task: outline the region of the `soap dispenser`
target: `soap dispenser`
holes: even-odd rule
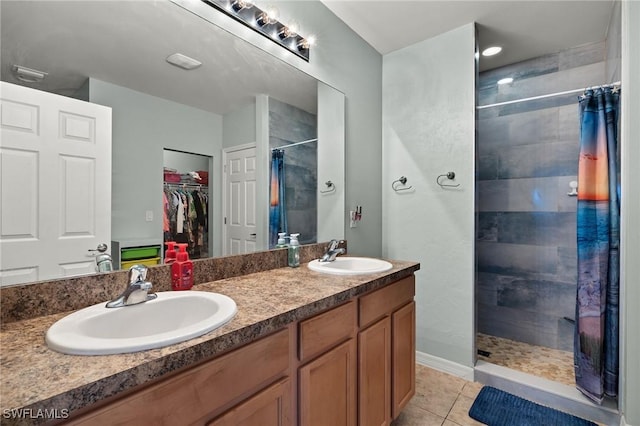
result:
[[[299,234],[290,234],[290,244],[288,248],[288,266],[293,267],[298,267],[300,264],[300,247],[298,239]]]
[[[112,258],[106,251],[108,248],[106,244],[102,243],[97,246],[97,249],[89,250],[89,252],[98,252],[95,258],[96,264],[96,272],[108,272],[113,271],[113,267]]]
[[[278,235],[279,237],[276,245],[275,248],[287,248],[288,246],[286,242],[286,233],[284,232],[282,233],[278,233]]]
[[[175,248],[176,242],[170,241],[169,242],[165,242],[165,244],[168,248],[165,254],[164,264],[170,264],[176,261],[177,258]]]
[[[171,278],[172,290],[176,291],[183,290],[190,290],[193,285],[193,265],[186,251],[188,244],[177,244],[179,250],[176,255],[176,260],[171,265]]]

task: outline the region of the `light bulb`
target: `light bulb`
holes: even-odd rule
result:
[[[276,23],[279,15],[278,9],[272,6],[270,6],[260,13],[256,19],[257,25],[263,26]]]
[[[254,3],[252,0],[233,0],[231,4],[232,9],[237,12],[244,9],[248,9],[252,7],[253,7]]]
[[[283,40],[290,37],[295,37],[297,34],[298,30],[298,26],[297,22],[293,21],[289,25],[285,26],[282,27],[278,33],[278,36]]]

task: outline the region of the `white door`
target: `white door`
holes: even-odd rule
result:
[[[225,237],[224,255],[250,253],[257,250],[256,184],[256,150],[255,145],[251,145],[232,150],[226,151],[224,168],[225,176],[225,216],[224,221]]]
[[[111,108],[3,82],[0,82],[0,126],[1,130],[0,163],[0,286],[63,277],[95,272],[95,261],[90,249],[95,249],[99,243],[110,244],[111,226]]]

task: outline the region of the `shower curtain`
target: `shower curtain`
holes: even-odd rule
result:
[[[619,269],[619,223],[620,219],[618,165],[617,132],[619,96],[618,88],[607,87],[594,90],[587,90],[580,100],[580,148],[578,174],[577,239],[578,263],[578,276],[576,306],[576,323],[574,341],[574,362],[577,388],[587,396],[599,403],[603,400],[604,395],[616,396],[618,387]]]
[[[272,248],[277,244],[278,233],[283,232],[287,232],[287,221],[285,197],[284,150],[272,150],[270,185],[269,236],[269,247]]]

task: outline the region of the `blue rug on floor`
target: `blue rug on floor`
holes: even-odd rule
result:
[[[481,390],[469,411],[469,416],[478,421],[490,426],[598,426],[594,423],[554,409],[543,406],[489,386],[485,386]]]

